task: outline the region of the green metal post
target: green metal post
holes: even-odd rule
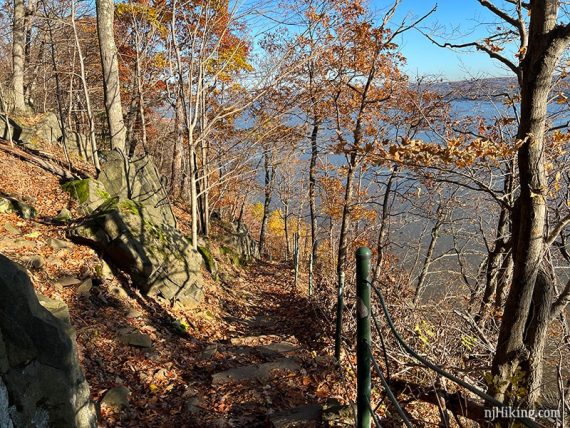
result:
[[[368,280],[370,270],[371,250],[365,247],[360,247],[356,252],[357,307],[357,428],[370,428],[371,424],[371,412],[370,408],[371,386],[371,363],[370,346],[371,338],[370,315],[370,284]]]
[[[335,344],[335,358],[338,364],[340,362],[340,358],[342,341],[343,312],[344,306],[344,291],[345,275],[344,271],[338,275],[337,294],[337,304],[336,321]]]
[[[294,261],[294,288],[297,289],[299,272],[299,232],[295,232],[294,237],[294,255],[293,257]]]

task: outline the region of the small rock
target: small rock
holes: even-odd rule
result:
[[[198,413],[202,411],[201,401],[198,397],[194,397],[189,399],[186,403],[186,408],[189,413],[194,414]]]
[[[11,249],[13,250],[33,247],[37,244],[36,243],[25,239],[6,239],[0,241],[0,250],[7,249]]]
[[[37,294],[38,299],[40,304],[46,309],[54,316],[67,325],[70,325],[70,319],[69,310],[67,306],[63,301],[52,299],[46,296],[39,294]]]
[[[10,197],[0,197],[0,213],[15,213],[19,216],[25,219],[30,219],[36,216],[36,210],[31,206],[24,203],[14,198]]]
[[[129,296],[128,295],[126,291],[121,287],[117,286],[112,286],[109,291],[116,298],[122,300],[127,300]]]
[[[321,418],[321,407],[316,404],[310,404],[275,413],[270,416],[271,427],[276,428],[317,427]]]
[[[69,242],[55,238],[48,238],[47,243],[54,249],[64,249],[69,248],[72,246]]]
[[[105,394],[101,401],[101,405],[106,406],[118,411],[128,407],[129,403],[129,396],[130,392],[129,389],[124,386],[120,386],[109,389]]]
[[[93,286],[93,282],[91,278],[87,278],[87,279],[83,281],[79,287],[77,289],[77,293],[80,298],[87,298],[90,296],[90,292]]]
[[[126,316],[128,318],[140,318],[143,314],[143,313],[133,308],[130,308]]]
[[[70,211],[66,208],[62,208],[57,215],[56,214],[55,220],[63,221],[67,221],[72,219],[72,215]]]
[[[200,358],[204,360],[208,360],[212,358],[217,352],[218,348],[218,344],[209,344],[200,355]]]
[[[74,277],[68,276],[60,278],[59,278],[54,285],[56,286],[54,287],[67,287],[83,283],[80,279]]]
[[[21,230],[10,223],[6,222],[8,223],[3,224],[4,229],[9,233],[13,235],[17,235],[21,234]]]
[[[44,258],[42,256],[37,255],[35,256],[23,257],[22,261],[25,265],[32,269],[40,269],[44,266],[45,262]]]
[[[0,198],[0,213],[9,213],[13,212],[13,208],[11,200],[7,198],[1,197]]]
[[[100,262],[95,268],[96,273],[99,278],[103,280],[113,278],[114,275],[109,265],[103,260],[100,261]]]
[[[152,348],[152,342],[151,337],[147,335],[142,333],[135,332],[133,333],[119,334],[119,341],[125,344],[138,347],[147,348]]]

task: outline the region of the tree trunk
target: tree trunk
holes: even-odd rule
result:
[[[96,138],[95,133],[95,121],[91,105],[89,91],[86,78],[84,60],[80,43],[78,36],[75,18],[75,0],[72,0],[72,8],[71,17],[75,43],[79,58],[80,72],[80,77],[85,100],[89,129],[89,133],[88,137],[89,139],[93,157],[92,160],[97,172],[100,171],[100,165]]]
[[[432,228],[430,236],[430,240],[424,261],[424,263],[418,279],[418,281],[415,292],[413,303],[415,307],[418,303],[420,298],[425,287],[425,283],[433,259],[433,255],[435,248],[438,239],[439,231],[442,225],[441,217],[441,205],[438,210],[438,217],[436,220],[436,222]]]
[[[498,290],[498,283],[505,283],[504,270],[506,259],[510,257],[509,250],[510,252],[510,213],[507,207],[501,207],[497,228],[497,232],[493,250],[488,255],[485,279],[485,289],[479,312],[474,319],[480,324],[484,324],[493,302],[493,297],[495,297]]]
[[[183,104],[180,96],[177,96],[175,103],[175,138],[171,168],[171,180],[170,187],[172,196],[176,199],[179,195],[181,186],[182,156],[183,146],[183,139],[185,134]]]
[[[285,247],[286,251],[285,258],[286,261],[290,261],[289,260],[291,249],[290,250],[289,229],[288,223],[289,213],[289,204],[290,203],[286,202],[282,205],[284,205],[284,225],[285,243]]]
[[[24,0],[14,0],[13,35],[12,62],[13,62],[12,85],[14,100],[14,111],[25,111],[26,107],[25,103],[24,86],[25,49],[26,40],[25,21],[25,17],[26,13]]]
[[[347,258],[348,246],[348,230],[350,219],[350,205],[352,201],[354,175],[356,167],[356,151],[350,154],[350,160],[348,166],[347,176],[345,192],[343,204],[343,211],[341,221],[341,227],[339,237],[337,261],[336,274],[337,272],[337,312],[336,323],[335,346],[335,357],[338,362],[340,359],[340,355],[342,335],[342,315],[344,303],[345,267]]]
[[[492,371],[495,380],[489,390],[502,401],[518,401],[515,391],[520,388],[526,388],[526,405],[534,406],[541,392],[541,372],[542,356],[551,301],[552,286],[544,257],[544,242],[546,227],[546,201],[548,186],[545,168],[545,150],[544,139],[548,96],[555,67],[564,47],[560,39],[556,41],[551,33],[556,25],[559,2],[555,0],[544,0],[531,3],[529,34],[529,43],[525,57],[520,66],[521,104],[520,122],[517,138],[524,142],[518,153],[518,162],[520,186],[520,194],[513,210],[512,220],[513,228],[513,258],[514,264],[512,284],[506,303],[495,355],[493,360]],[[514,384],[512,380],[519,377],[521,381]]]
[[[311,153],[309,171],[309,200],[311,229],[311,254],[309,276],[309,289],[311,293],[313,291],[314,277],[314,268],[317,263],[318,244],[317,237],[317,219],[316,196],[316,167],[318,152],[317,140],[320,124],[318,120],[314,117],[310,141],[311,141]]]
[[[261,226],[259,241],[259,250],[260,256],[266,255],[266,240],[267,226],[272,195],[272,189],[274,174],[271,163],[269,150],[267,148],[264,152],[264,169],[265,173],[264,182],[264,197],[263,216]]]
[[[387,232],[387,223],[389,212],[389,200],[393,182],[397,172],[397,167],[394,167],[387,182],[382,204],[382,214],[377,244],[377,258],[373,273],[372,280],[373,284],[377,282],[382,271],[382,265],[385,254],[385,239]]]
[[[120,90],[120,81],[118,63],[118,54],[114,39],[114,32],[113,28],[114,16],[114,4],[113,0],[96,0],[97,20],[97,26],[103,74],[103,78],[105,105],[112,149],[120,151],[124,156],[126,153],[126,129],[124,124]]]

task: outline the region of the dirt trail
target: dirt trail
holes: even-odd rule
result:
[[[296,418],[302,421],[300,426],[311,426],[318,415],[317,402],[325,400],[328,390],[326,386],[327,380],[335,376],[333,359],[325,355],[324,348],[327,338],[323,337],[324,325],[320,324],[314,309],[303,295],[293,290],[293,274],[291,268],[283,264],[257,262],[246,269],[243,276],[235,278],[226,287],[226,298],[222,301],[224,326],[227,332],[226,340],[208,344],[202,352],[202,368],[211,374],[211,381],[203,396],[194,398],[195,411],[202,414],[202,421],[210,426],[262,427],[270,425],[285,426]],[[281,411],[298,408],[293,413]]]

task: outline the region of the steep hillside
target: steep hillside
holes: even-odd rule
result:
[[[204,298],[200,304],[191,309],[170,305],[168,301],[145,296],[134,286],[129,276],[104,260],[93,248],[70,241],[67,236],[74,223],[56,219],[68,210],[70,218],[82,218],[81,208],[71,194],[63,190],[59,178],[39,167],[0,151],[0,192],[5,197],[23,202],[36,210],[34,218],[24,218],[16,212],[0,212],[0,253],[27,268],[37,293],[66,304],[77,339],[81,364],[91,389],[91,396],[100,408],[100,426],[264,426],[270,419],[278,426],[291,420],[318,421],[322,410],[334,405],[328,417],[337,418],[339,401],[330,398],[346,396],[324,339],[330,336],[331,324],[325,325],[305,296],[293,289],[292,266],[257,262],[245,263],[248,244],[232,238],[231,226],[218,223],[212,232],[213,238],[199,245],[204,261],[202,269]],[[181,231],[188,230],[184,208],[175,208]]]

